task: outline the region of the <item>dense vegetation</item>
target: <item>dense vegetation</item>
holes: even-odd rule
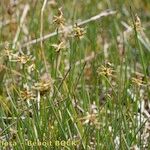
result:
[[[1,0],[0,3],[0,149],[26,150],[31,149],[54,150],[65,149],[71,150],[75,149],[82,150],[150,150],[150,84],[150,44],[149,40],[150,34],[150,4],[149,0],[81,0],[25,0]]]

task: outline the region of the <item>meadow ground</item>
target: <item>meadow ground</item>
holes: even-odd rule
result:
[[[48,150],[52,149],[59,150],[71,150],[75,149],[82,150],[150,150],[150,55],[150,4],[149,0],[56,0],[1,0],[0,3],[0,149],[15,150]]]

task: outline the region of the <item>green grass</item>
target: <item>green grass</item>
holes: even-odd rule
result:
[[[150,81],[150,59],[149,38],[150,34],[149,29],[150,16],[148,12],[150,5],[148,0],[139,1],[118,0],[88,0],[84,1],[74,0],[58,0],[56,5],[50,4],[50,0],[46,5],[43,15],[43,35],[57,31],[57,26],[53,21],[54,16],[58,16],[58,8],[62,7],[63,16],[65,19],[65,26],[72,25],[75,27],[75,23],[86,20],[108,9],[116,11],[115,14],[106,16],[81,26],[86,32],[81,39],[74,36],[75,31],[68,34],[58,34],[43,41],[43,48],[40,42],[21,48],[18,45],[13,48],[13,42],[25,5],[29,4],[30,8],[24,21],[17,41],[21,46],[25,43],[33,39],[40,38],[41,22],[41,10],[44,0],[36,1],[27,0],[21,2],[12,8],[13,12],[10,16],[8,13],[7,1],[2,1],[0,7],[0,23],[15,19],[17,23],[10,23],[7,25],[0,25],[0,149],[28,150],[29,149],[55,150],[63,149],[70,150],[75,149],[84,150],[128,150],[133,149],[150,150],[150,137],[149,133],[150,121],[150,93],[149,89]],[[57,52],[53,45],[58,43],[65,41],[66,47]],[[23,56],[32,57],[25,62],[21,63],[19,58]],[[140,18],[141,24],[137,25],[138,21],[136,14]],[[13,53],[6,56],[6,51]],[[5,41],[9,43],[9,47],[6,47]],[[126,26],[132,31],[128,32]]]

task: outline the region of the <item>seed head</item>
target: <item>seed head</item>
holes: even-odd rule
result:
[[[132,83],[133,83],[139,87],[144,85],[144,83],[142,79],[143,78],[140,78],[132,77]]]
[[[113,73],[115,72],[111,66],[110,65],[108,66],[103,66],[103,65],[97,69],[98,76],[99,75],[103,75],[107,77],[111,77],[109,76],[113,77]]]
[[[60,52],[61,50],[66,48],[65,42],[63,41],[58,44],[53,44],[51,45],[55,48],[56,52]]]
[[[32,91],[29,91],[28,89],[24,89],[26,90],[21,91],[21,99],[24,100],[34,100],[35,98],[35,96]]]
[[[41,95],[43,95],[49,91],[50,89],[51,91],[52,86],[51,81],[42,81],[42,80],[39,82],[34,84],[33,89],[39,91]]]
[[[97,119],[98,115],[95,113],[91,113],[87,112],[87,115],[84,117],[80,118],[81,122],[82,120],[84,125],[85,124],[96,125],[96,126],[99,125],[98,118]]]
[[[9,61],[12,62],[17,62],[23,64],[25,64],[31,60],[32,56],[31,55],[27,55],[23,54],[19,56],[19,54],[14,54],[10,51],[11,52],[7,51],[6,50],[6,54],[9,58]]]
[[[80,39],[83,38],[85,33],[86,33],[85,29],[80,27],[76,24],[74,28],[73,27],[73,31],[74,37],[76,37]]]
[[[65,19],[62,11],[62,8],[59,8],[58,11],[58,16],[54,16],[53,22],[59,27],[57,28],[64,28],[65,23]]]
[[[31,56],[23,55],[22,56],[18,56],[16,60],[16,61],[21,63],[22,64],[26,64],[29,60],[30,62]]]

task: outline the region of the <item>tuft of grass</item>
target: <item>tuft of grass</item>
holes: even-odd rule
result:
[[[150,150],[150,136],[149,132],[150,126],[150,64],[149,25],[150,17],[148,13],[150,5],[148,0],[124,1],[126,0],[100,0],[74,1],[66,0],[51,1],[45,0],[39,1],[37,0],[15,1],[1,0],[0,7],[0,149],[26,150],[31,149],[53,150],[66,149],[70,150],[74,149],[97,150],[137,150],[139,149]]]

